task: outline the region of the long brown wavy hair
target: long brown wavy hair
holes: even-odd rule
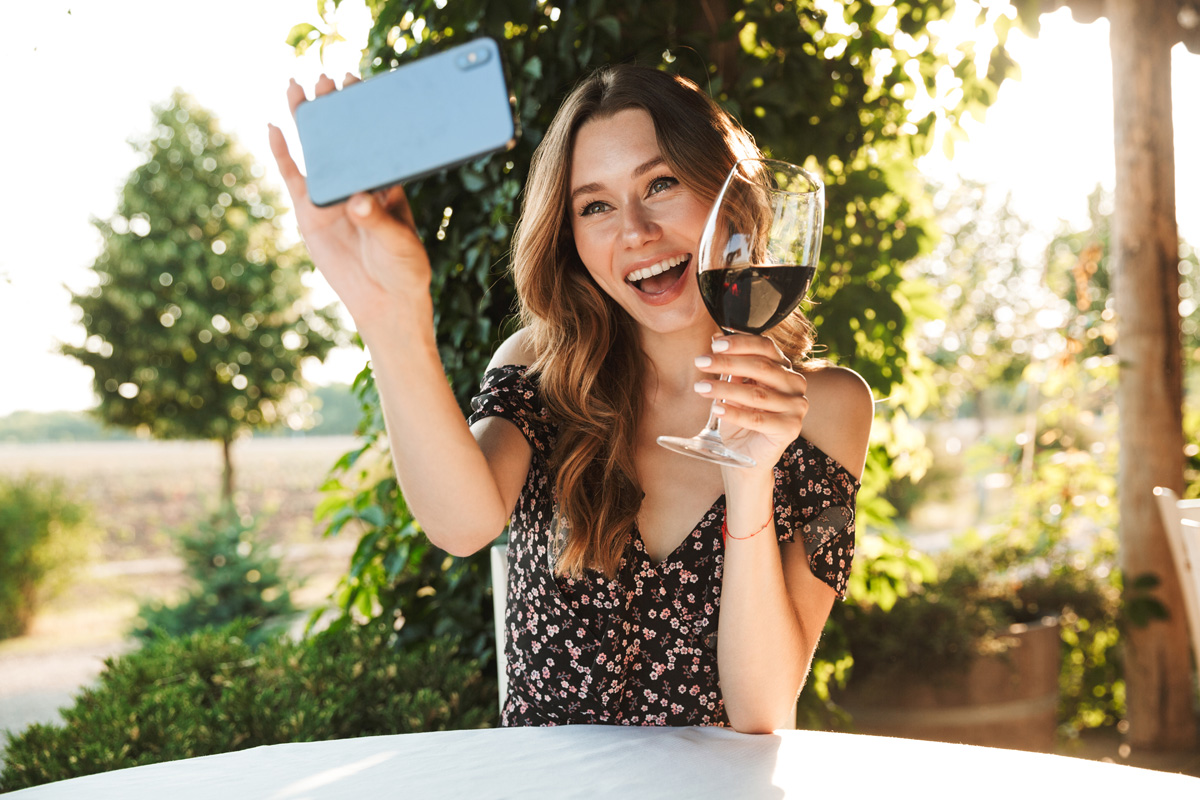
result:
[[[551,460],[558,506],[556,541],[555,573],[577,578],[589,567],[614,577],[629,541],[643,497],[635,467],[634,452],[647,366],[634,322],[592,279],[580,259],[572,237],[569,205],[571,156],[578,131],[587,120],[607,118],[625,109],[642,109],[651,116],[663,157],[675,177],[700,198],[712,203],[736,160],[761,156],[751,136],[691,81],[656,69],[623,65],[600,68],[582,81],[564,101],[532,159],[521,217],[514,233],[512,263],[522,322],[536,358],[529,369],[538,375],[543,399],[559,431]],[[799,309],[771,332],[781,348],[797,365],[813,346],[812,327]]]

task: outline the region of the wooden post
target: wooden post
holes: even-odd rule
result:
[[[232,438],[226,433],[221,440],[223,465],[221,491],[221,499],[223,504],[232,504],[234,487],[234,467],[232,457]]]
[[[1162,581],[1157,595],[1170,610],[1173,618],[1141,628],[1129,625],[1126,636],[1126,670],[1130,745],[1154,749],[1182,749],[1196,746],[1188,636],[1181,591],[1152,493],[1155,484],[1183,490],[1182,371],[1179,312],[1178,237],[1176,220],[1171,89],[1171,46],[1177,39],[1176,0],[1108,0],[1106,10],[1109,21],[1114,81],[1116,176],[1112,252],[1120,366],[1118,391],[1120,464],[1119,487],[1121,558],[1127,585],[1140,575],[1152,573]]]

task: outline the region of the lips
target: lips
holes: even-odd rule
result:
[[[662,294],[674,286],[686,271],[691,259],[690,254],[678,254],[664,259],[649,266],[631,272],[625,279],[632,287],[645,294],[654,295]]]

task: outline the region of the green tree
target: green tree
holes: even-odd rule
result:
[[[73,569],[83,562],[90,545],[87,534],[90,511],[61,481],[30,474],[21,477],[0,475],[0,618],[0,640],[25,634],[39,606],[49,596],[69,586]]]
[[[563,96],[588,70],[605,63],[634,61],[684,75],[699,84],[745,124],[768,154],[818,168],[826,178],[828,206],[821,272],[811,312],[827,355],[858,370],[881,396],[905,397],[919,411],[928,366],[915,343],[917,318],[933,311],[922,285],[904,280],[899,266],[922,252],[926,200],[914,174],[913,160],[946,134],[952,141],[960,115],[986,109],[1012,66],[1003,45],[1014,20],[1000,9],[974,9],[985,46],[941,39],[935,22],[954,14],[955,1],[823,4],[756,0],[561,0],[555,3],[526,0],[366,0],[375,20],[362,61],[364,74],[382,72],[422,54],[485,34],[500,40],[506,55],[522,133],[516,149],[406,186],[434,268],[435,326],[448,376],[464,409],[513,311],[513,291],[506,275],[509,241],[530,159]],[[366,444],[337,463],[322,510],[333,534],[355,520],[364,533],[339,600],[367,616],[396,615],[414,636],[429,630],[413,624],[457,593],[479,604],[478,622],[463,632],[471,641],[490,642],[485,556],[447,560],[421,539],[390,474],[367,455],[383,452],[381,415],[368,371],[355,383],[364,404]],[[873,450],[860,499],[860,514],[883,525],[889,508],[877,497],[888,476],[907,464],[919,468],[911,444],[886,435],[891,420],[882,420],[883,444]],[[288,39],[299,51],[337,34],[325,19],[295,26]]]
[[[333,310],[311,308],[300,275],[312,267],[302,248],[283,246],[278,219],[282,211],[276,193],[262,182],[264,172],[193,98],[177,90],[167,102],[155,108],[156,122],[147,135],[131,143],[144,160],[129,176],[112,219],[93,221],[104,238],[103,250],[93,264],[96,286],[72,296],[88,335],[83,346],[64,346],[62,350],[92,368],[99,405],[95,413],[109,424],[138,430],[159,438],[199,438],[220,441],[224,459],[222,496],[229,500],[233,491],[232,443],[241,432],[286,421],[299,426],[299,418],[287,419],[289,399],[301,385],[301,366],[306,358],[323,359],[339,337],[338,322]]]
[[[1044,359],[1049,351],[1048,333],[1058,329],[1066,300],[1052,293],[1046,282],[1044,253],[1022,249],[1030,240],[1031,226],[1013,210],[1011,197],[999,198],[984,185],[969,181],[953,188],[943,187],[931,191],[938,214],[937,223],[942,235],[933,251],[905,266],[912,277],[928,282],[945,312],[921,327],[921,347],[936,365],[940,390],[936,403],[950,414],[965,406],[983,421],[987,419],[991,395],[1011,390],[1034,357]]]
[[[133,632],[140,640],[151,641],[165,637],[183,637],[204,628],[223,627],[241,618],[250,626],[250,638],[255,641],[272,633],[294,610],[289,583],[281,558],[271,552],[259,533],[253,517],[242,515],[229,504],[207,520],[199,521],[193,530],[180,531],[176,537],[191,585],[186,595],[171,606],[158,601],[142,602]]]

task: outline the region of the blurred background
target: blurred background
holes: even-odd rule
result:
[[[682,5],[623,2],[240,2],[50,1],[6,5],[10,44],[0,52],[9,98],[0,139],[8,156],[0,201],[5,246],[0,253],[0,545],[15,553],[0,576],[14,611],[0,641],[0,731],[62,721],[59,711],[105,670],[105,660],[242,618],[267,638],[285,630],[302,642],[306,625],[383,623],[410,646],[452,634],[478,683],[495,671],[486,562],[445,558],[425,545],[389,475],[377,404],[351,322],[305,256],[267,145],[266,123],[280,124],[299,155],[284,93],[291,77],[310,90],[318,76],[373,73],[443,44],[483,32],[504,40],[524,134],[518,150],[422,183],[410,192],[440,277],[435,289],[444,362],[460,402],[467,398],[512,308],[503,265],[526,161],[558,100],[587,65],[633,57],[693,76],[744,121],[771,155],[816,165],[831,185],[823,268],[810,312],[829,356],[865,375],[878,395],[877,431],[860,501],[860,549],[850,601],[836,609],[800,711],[800,725],[870,730],[887,664],[971,672],[969,656],[1012,646],[1009,626],[1053,620],[1051,684],[996,702],[1022,718],[987,742],[1127,760],[1140,755],[1131,745],[1122,645],[1128,629],[1182,616],[1151,575],[1122,575],[1118,529],[1117,332],[1110,278],[1116,118],[1109,19],[1081,22],[1054,3],[961,2],[701,2],[708,23],[681,26]],[[1185,495],[1200,492],[1195,402],[1200,229],[1199,56],[1178,43],[1170,50],[1180,317],[1185,364]],[[969,734],[938,728],[939,698],[929,699],[927,734],[955,738]],[[1194,729],[1182,763],[1198,771]]]

